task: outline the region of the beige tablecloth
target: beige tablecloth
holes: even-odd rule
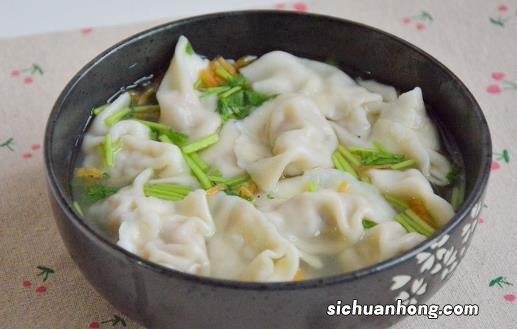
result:
[[[0,41],[0,229],[1,248],[0,287],[0,328],[139,328],[137,324],[108,304],[86,282],[66,252],[53,220],[47,199],[42,156],[42,142],[45,122],[56,97],[74,73],[96,54],[125,37],[156,24],[157,22],[113,28],[90,28]],[[442,317],[434,321],[423,317],[406,318],[396,328],[517,328],[517,224],[515,210],[516,173],[512,161],[516,153],[517,129],[517,0],[487,1],[478,0],[434,1],[392,0],[378,1],[327,0],[302,3],[276,4],[275,9],[316,12],[339,16],[372,25],[397,35],[419,46],[440,60],[460,77],[475,95],[484,110],[492,132],[495,159],[486,204],[471,247],[464,260],[445,287],[432,298],[431,302],[441,304],[478,304],[481,310],[478,317]]]

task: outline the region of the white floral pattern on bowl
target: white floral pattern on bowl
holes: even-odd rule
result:
[[[461,228],[461,241],[459,241],[460,246],[455,247],[448,234],[445,235],[438,239],[425,251],[421,252],[415,256],[416,265],[420,274],[413,276],[405,274],[395,275],[392,279],[392,284],[389,290],[399,293],[394,297],[395,301],[401,300],[403,304],[417,304],[419,296],[424,294],[435,279],[434,279],[438,273],[440,280],[445,280],[449,275],[453,273],[462,257],[464,256],[468,242],[469,242],[476,227],[481,209],[482,202],[479,202],[472,208],[470,221]],[[458,248],[460,251],[458,255]]]

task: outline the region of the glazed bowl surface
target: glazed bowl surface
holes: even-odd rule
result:
[[[489,131],[480,107],[462,82],[450,71],[430,55],[403,40],[374,28],[341,19],[318,15],[271,11],[243,11],[198,16],[161,25],[126,39],[96,57],[75,75],[58,98],[48,120],[45,138],[45,159],[51,203],[60,234],[70,254],[85,277],[99,293],[120,311],[149,328],[262,328],[371,328],[385,327],[401,319],[393,316],[327,316],[328,306],[340,300],[342,304],[351,304],[354,299],[363,304],[389,304],[400,298],[405,303],[423,303],[445,284],[464,256],[476,226],[488,179],[491,160],[491,143]],[[120,89],[145,76],[165,71],[173,54],[175,43],[180,35],[187,35],[197,52],[210,58],[221,55],[229,59],[251,54],[260,55],[273,50],[283,50],[300,56],[322,61],[331,60],[352,77],[372,78],[405,91],[417,86],[422,88],[430,116],[438,122],[446,142],[453,140],[459,151],[457,155],[464,165],[466,181],[464,202],[452,220],[434,236],[403,255],[355,272],[299,282],[249,283],[201,277],[175,271],[147,261],[119,247],[105,238],[72,211],[70,183],[78,148],[91,117],[91,109],[103,103]]]

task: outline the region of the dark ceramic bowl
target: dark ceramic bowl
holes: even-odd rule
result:
[[[475,229],[488,179],[491,160],[491,140],[485,119],[473,96],[456,76],[430,55],[397,37],[364,25],[340,19],[316,15],[266,11],[246,11],[215,14],[185,19],[156,27],[125,40],[99,55],[74,76],[59,97],[50,115],[45,136],[45,157],[51,200],[57,224],[68,251],[88,281],[113,305],[128,316],[150,328],[239,328],[347,328],[384,327],[397,321],[399,317],[360,316],[327,316],[327,306],[339,300],[344,304],[356,299],[363,304],[389,304],[400,298],[406,303],[424,302],[443,286],[465,254]],[[90,108],[103,103],[120,88],[146,75],[164,71],[168,66],[177,38],[186,34],[199,53],[212,57],[221,54],[231,59],[250,54],[259,55],[272,50],[279,49],[317,60],[333,59],[351,75],[367,75],[403,90],[421,86],[432,116],[439,119],[444,129],[456,142],[465,167],[466,195],[464,203],[449,224],[434,236],[403,255],[356,272],[300,282],[262,283],[247,283],[194,276],[156,265],[128,252],[107,240],[74,213],[71,207],[70,181],[78,146],[90,118]]]

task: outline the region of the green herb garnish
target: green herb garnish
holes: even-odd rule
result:
[[[109,127],[113,126],[116,123],[125,118],[129,116],[132,111],[132,109],[128,107],[127,108],[123,108],[123,109],[107,117],[104,122]]]
[[[368,229],[369,229],[376,226],[377,224],[377,223],[367,218],[363,218],[362,223],[363,228]]]
[[[453,187],[451,196],[451,200],[450,202],[454,210],[457,210],[463,202],[464,196],[464,184],[458,183],[458,185]]]
[[[224,80],[223,84],[217,87],[203,88],[201,80],[198,80],[194,86],[198,90],[202,92],[201,97],[206,97],[214,94],[218,96],[217,106],[217,110],[224,122],[231,119],[242,119],[249,115],[254,108],[275,96],[268,96],[252,90],[245,78],[241,74],[233,75],[221,66],[218,66],[214,73]]]
[[[390,166],[391,169],[396,170],[401,170],[406,169],[412,167],[416,164],[416,161],[412,159],[409,159],[395,164]]]
[[[405,202],[393,196],[388,194],[383,194],[384,197],[395,209],[399,211],[403,211],[409,208],[409,205]]]
[[[379,142],[373,142],[375,149],[371,149],[352,147],[349,148],[349,156],[353,155],[359,157],[360,164],[364,166],[387,166],[398,165],[402,168],[406,168],[413,165],[414,163],[407,160],[403,154],[398,154],[390,152],[383,147]]]
[[[225,85],[223,86],[214,87],[203,89],[202,88],[203,93],[201,96],[201,97],[205,97],[216,94],[219,94],[231,89],[233,87]],[[197,90],[199,87],[199,85],[197,89],[196,86],[195,87]]]
[[[353,168],[343,156],[339,151],[335,151],[332,156],[332,160],[336,168],[342,171],[347,172],[353,176],[358,179],[359,177],[356,172]]]
[[[193,153],[208,147],[218,142],[219,140],[219,135],[215,133],[210,135],[209,135],[193,143],[185,145],[182,147],[182,151],[187,154]]]
[[[95,116],[99,115],[100,113],[106,109],[109,104],[105,104],[103,105],[93,109],[92,112]]]
[[[397,164],[406,160],[404,155],[391,153],[379,152],[373,153],[365,153],[361,158],[361,164],[365,166],[373,166],[392,165]]]
[[[189,55],[195,54],[194,53],[194,51],[192,46],[190,42],[187,42],[186,46],[185,47],[185,52]]]
[[[150,196],[155,197],[166,200],[172,201],[176,201],[184,199],[193,189],[188,186],[160,183],[152,184],[144,184],[144,194],[149,197]]]
[[[227,179],[224,183],[224,184],[230,187],[233,187],[241,185],[248,182],[250,180],[249,176],[240,176],[235,178]]]
[[[359,167],[361,164],[360,159],[359,159],[342,145],[338,145],[338,150],[345,159],[355,168]]]
[[[410,220],[411,225],[415,228],[416,232],[417,232],[428,237],[429,237],[433,235],[435,231],[435,229],[428,224],[419,216],[413,211],[410,209],[406,209],[403,214]]]
[[[375,141],[374,140],[373,144],[376,150],[381,153],[391,153],[383,147],[379,142]]]
[[[75,200],[72,204],[73,208],[76,212],[79,215],[83,217],[84,217],[84,214],[78,202],[76,201]]]
[[[309,181],[306,186],[306,191],[309,192],[316,192],[317,190],[317,186],[315,182],[313,181]]]
[[[194,152],[189,154],[191,158],[194,162],[201,170],[205,171],[209,169],[209,167],[207,163],[199,156],[199,154]]]
[[[113,166],[114,156],[114,150],[112,141],[112,137],[110,133],[108,133],[105,137],[105,138],[102,149],[103,149],[104,161],[105,164],[108,168]]]
[[[212,187],[212,183],[206,174],[192,159],[188,154],[183,153],[184,158],[187,164],[190,168],[192,172],[199,182],[204,189],[208,189]]]
[[[149,127],[153,131],[154,131],[157,136],[163,135],[168,137],[171,143],[175,144],[179,146],[182,146],[186,144],[188,140],[188,136],[182,133],[175,131],[171,129],[166,125],[159,123],[150,121],[140,120],[136,120],[139,122]]]
[[[105,173],[101,178],[97,179],[86,177],[75,177],[72,181],[73,186],[78,190],[81,197],[81,203],[87,207],[114,194],[118,191],[118,188],[109,186],[105,184],[109,176]],[[74,208],[79,214],[79,210],[74,207]]]
[[[221,66],[219,65],[215,70],[215,72],[218,76],[226,81],[230,81],[232,80],[234,76]]]
[[[448,173],[446,177],[448,181],[449,184],[454,184],[457,182],[459,175],[460,171],[459,170],[456,166],[453,166],[453,167]]]
[[[411,223],[411,220],[406,216],[402,213],[398,214],[394,217],[394,218],[400,225],[404,227],[408,233],[415,232],[416,232],[416,230]]]

